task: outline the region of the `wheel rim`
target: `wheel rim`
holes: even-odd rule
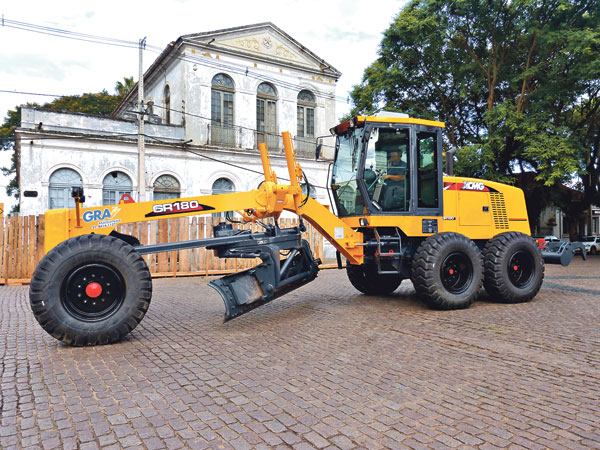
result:
[[[523,250],[517,250],[511,257],[508,263],[507,270],[511,283],[516,287],[521,288],[527,285],[532,279],[534,274],[535,262],[530,252]]]
[[[83,265],[70,272],[63,283],[61,291],[61,299],[64,306],[70,315],[80,320],[88,322],[95,322],[106,318],[113,314],[122,305],[125,295],[125,283],[121,275],[110,265],[98,263]]]
[[[463,253],[455,252],[448,255],[444,260],[441,266],[441,278],[442,284],[447,291],[453,294],[460,294],[467,290],[473,277],[473,266],[469,257]]]

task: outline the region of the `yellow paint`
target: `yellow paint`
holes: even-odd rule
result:
[[[77,221],[76,210],[63,209],[46,211],[46,233],[45,248],[47,252],[61,242],[72,237],[92,233],[108,235],[118,225],[134,222],[154,220],[164,218],[233,211],[241,211],[245,221],[252,221],[267,217],[278,218],[283,210],[294,212],[312,224],[353,264],[361,264],[363,259],[363,251],[359,244],[363,242],[362,234],[353,230],[325,207],[313,199],[304,197],[299,182],[302,176],[301,167],[296,161],[290,132],[283,132],[283,139],[291,185],[278,184],[276,175],[271,169],[267,146],[260,144],[261,157],[265,178],[259,189],[245,192],[124,204],[86,208],[81,208],[80,227],[76,226]]]
[[[4,203],[0,203],[0,218],[4,217]]]
[[[359,122],[370,122],[397,123],[414,124],[437,127],[441,128],[445,128],[445,123],[443,122],[420,119],[407,117],[393,117],[359,116],[355,118]]]
[[[165,218],[234,211],[239,211],[245,221],[254,221],[267,217],[279,217],[284,210],[293,212],[304,218],[322,233],[351,264],[361,264],[363,260],[363,234],[355,230],[361,227],[358,219],[367,218],[369,227],[399,227],[408,237],[426,237],[431,235],[422,232],[423,219],[438,220],[438,232],[451,231],[461,233],[470,238],[486,240],[504,231],[518,231],[529,234],[529,226],[523,192],[517,188],[493,182],[457,177],[444,177],[443,205],[443,216],[382,215],[338,218],[325,206],[310,198],[306,198],[301,191],[302,170],[295,158],[292,136],[289,132],[283,132],[283,139],[290,184],[279,184],[271,165],[266,144],[259,145],[265,180],[258,189],[244,192],[85,208],[80,209],[80,227],[77,227],[77,210],[62,209],[46,211],[46,234],[45,247],[46,253],[59,243],[71,237],[91,233],[108,234],[118,225],[127,223]],[[444,128],[444,123],[419,119],[403,118],[359,117],[358,121],[418,124]],[[451,185],[468,182],[469,190],[452,190]]]

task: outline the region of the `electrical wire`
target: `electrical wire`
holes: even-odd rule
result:
[[[160,109],[167,110],[170,112],[173,112],[192,117],[199,118],[203,119],[207,121],[212,121],[212,119],[201,115],[187,112],[183,110],[177,110],[172,108],[168,108],[155,104],[152,106]],[[238,128],[242,130],[245,130],[263,134],[269,136],[279,137],[279,134],[260,130],[252,128],[239,125],[236,125],[231,128]],[[325,147],[334,149],[335,147],[330,145],[322,144],[322,147]]]
[[[260,171],[255,170],[242,166],[225,161],[207,156],[187,148],[183,148],[188,152],[203,158],[216,162],[234,167],[238,169],[243,170],[261,175],[264,175],[264,173]],[[329,189],[326,187],[311,184],[312,187],[323,189]],[[278,179],[285,181],[291,181],[284,177],[278,177]],[[304,176],[305,181],[308,182],[307,178]]]
[[[138,48],[142,43],[82,33],[6,19],[2,16],[2,26],[47,35],[92,43],[130,48]],[[206,66],[223,69],[257,79],[274,82],[278,86],[296,89],[304,87],[294,84],[246,69],[224,63],[216,63],[210,59],[191,56],[184,53],[184,56],[172,55],[170,58],[188,62],[198,62]],[[206,156],[183,147],[185,150],[198,156],[235,167],[239,169],[261,174],[261,172]],[[347,103],[348,99],[333,95],[316,92],[315,95],[325,98],[333,99],[334,101]],[[44,94],[16,91],[0,90],[0,92],[57,97],[66,97],[61,95]],[[196,117],[206,120],[212,120],[206,117],[182,111],[177,111],[169,108],[169,111]],[[311,185],[303,171],[303,177],[307,187],[307,194],[303,204],[307,201],[310,194]],[[144,48],[154,52],[165,52],[158,47],[145,44]],[[164,144],[173,144],[156,137],[144,134],[148,138]],[[136,135],[133,133],[115,133],[109,136],[115,137]],[[254,129],[239,126],[239,128],[271,135],[275,135]],[[68,136],[62,135],[53,139],[78,138],[81,136]],[[315,188],[328,189],[325,187],[314,185]],[[159,108],[168,109],[158,105],[154,105]],[[88,129],[80,129],[86,131],[93,131]],[[71,127],[66,127],[70,129],[78,129]],[[11,140],[4,137],[3,140]],[[44,139],[52,139],[48,137]],[[325,145],[327,147],[334,147]]]
[[[225,161],[202,154],[186,147],[186,142],[166,142],[155,136],[143,134],[143,136],[161,143],[169,145],[174,145],[178,144],[182,145],[182,149],[187,152],[208,160],[233,167],[240,170],[254,173],[260,175],[264,175],[264,173],[250,168]],[[59,135],[55,136],[36,137],[30,140],[58,140],[67,138],[80,139],[81,135]],[[119,133],[119,134],[104,136],[98,136],[90,137],[89,139],[97,140],[108,137],[114,137],[137,136],[137,133]],[[311,187],[328,190],[328,187],[310,184]],[[291,181],[284,177],[277,177],[284,181]],[[308,183],[308,179],[303,175],[306,183]]]
[[[86,34],[39,25],[2,18],[2,27],[12,28],[36,33],[86,42],[130,48],[137,48],[140,44],[137,42],[124,40],[101,36]]]
[[[0,93],[9,93],[14,94],[29,95],[42,96],[55,97],[59,98],[66,97],[63,95],[56,95],[52,94],[34,93],[30,92],[16,91],[4,90],[0,89]]]
[[[51,94],[37,93],[17,91],[3,90],[0,89],[0,93],[8,93],[21,94],[54,97],[59,98],[80,96],[80,94],[67,95]],[[161,105],[153,104],[153,107],[168,111],[173,112],[180,114],[203,119],[208,121],[212,121],[212,119],[208,117],[172,108],[167,108]],[[266,135],[275,136],[280,136],[276,133],[272,133],[265,131],[258,130],[253,128],[236,125],[235,127],[255,132],[259,132]],[[330,145],[322,144],[323,147],[335,148]],[[136,104],[138,102],[132,102],[132,104]],[[138,113],[136,110],[135,112],[137,115]]]
[[[186,62],[198,63],[207,66],[239,74],[263,81],[267,81],[275,84],[278,86],[285,87],[294,90],[301,90],[306,87],[304,86],[288,82],[278,78],[271,77],[267,75],[258,73],[251,70],[247,67],[245,69],[241,67],[221,62],[217,62],[210,57],[206,57],[187,55],[182,56],[172,55],[170,58]],[[316,91],[318,92],[313,92],[315,96],[323,98],[333,99],[335,102],[349,104],[349,97],[343,98],[345,97],[323,93]],[[163,52],[155,52],[159,54]]]
[[[129,48],[139,48],[140,43],[138,42],[76,32],[18,21],[2,18],[2,26],[16,29],[85,42]],[[296,84],[255,72],[246,67],[245,69],[240,67],[221,62],[217,62],[207,57],[187,55],[183,56],[173,55],[170,58],[188,62],[196,62],[210,67],[223,69],[257,79],[275,83],[279,86],[286,87],[296,90],[305,87]],[[349,98],[317,92],[314,94],[320,97],[332,99],[339,103],[349,103]],[[165,51],[159,47],[145,43],[145,49],[154,53],[162,54]]]

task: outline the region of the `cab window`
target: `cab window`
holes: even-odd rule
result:
[[[338,137],[337,142],[337,154],[333,169],[331,185],[332,190],[336,203],[338,215],[342,217],[346,216],[364,214],[365,212],[365,207],[363,199],[357,184],[357,172],[360,156],[360,147],[361,133],[355,130]]]
[[[421,132],[417,134],[417,175],[418,197],[418,207],[423,208],[437,208],[439,204],[438,199],[438,179],[437,156],[437,133]]]
[[[363,177],[370,200],[376,204],[383,212],[397,212],[408,211],[410,195],[409,170],[409,129],[384,128],[374,128],[370,133]]]

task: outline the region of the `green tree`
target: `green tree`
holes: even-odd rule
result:
[[[115,91],[116,95],[120,97],[121,99],[125,97],[129,92],[136,84],[134,80],[133,76],[131,77],[124,77],[123,81],[117,81],[115,85]]]
[[[575,173],[581,176],[584,199],[576,208],[581,209],[598,200],[599,152],[598,132],[600,96],[600,3],[595,0],[492,0],[485,2],[474,0],[413,0],[396,17],[384,35],[377,60],[365,70],[362,83],[353,88],[354,113],[363,113],[385,108],[424,118],[434,118],[446,122],[447,132],[445,145],[458,148],[455,169],[458,174],[510,182],[518,172],[534,171],[545,195],[549,199],[548,187],[571,180]]]
[[[96,93],[86,93],[81,95],[77,95],[60,97],[48,103],[41,105],[42,108],[98,115],[109,115],[127,94],[135,85],[133,77],[125,77],[122,81],[118,81],[115,85],[115,94],[111,95],[106,90]],[[21,106],[16,106],[14,110],[9,110],[5,119],[0,128],[0,150],[7,151],[13,151],[10,168],[4,167],[0,169],[5,176],[12,176],[7,186],[6,191],[8,195],[18,198],[19,194],[18,184],[19,185],[17,166],[18,168],[18,154],[14,150],[14,131],[16,127],[20,126],[21,110]],[[33,103],[28,103],[27,106],[40,107],[40,105]]]

